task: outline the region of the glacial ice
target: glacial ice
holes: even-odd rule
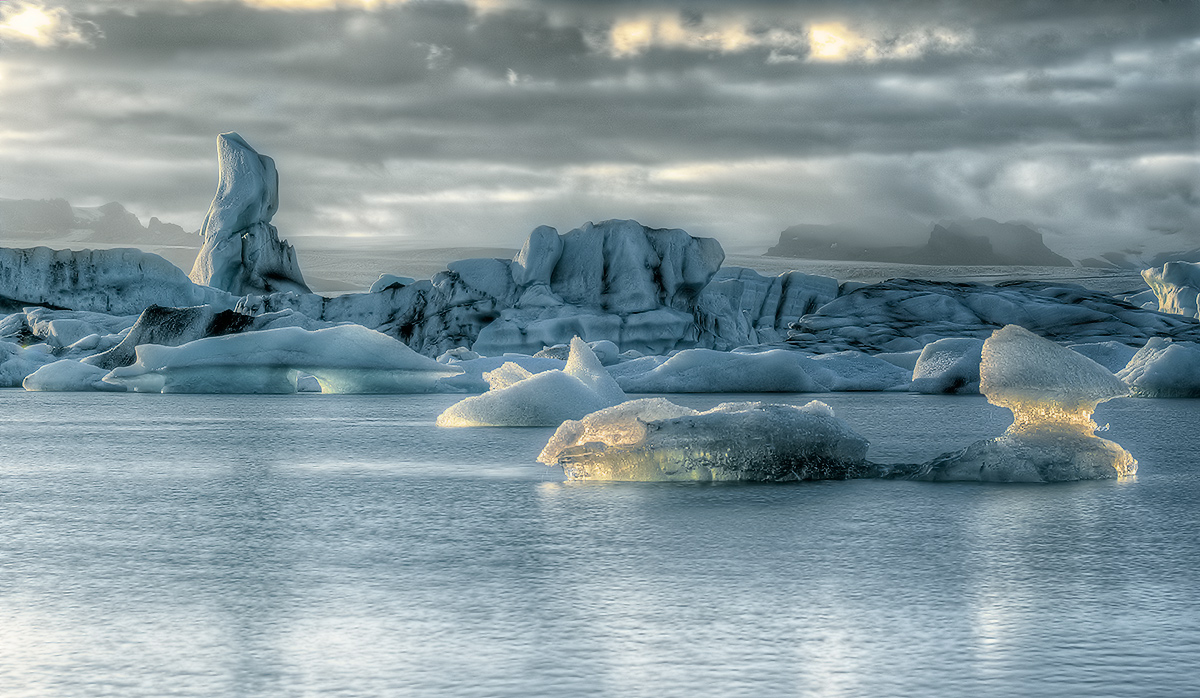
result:
[[[625,395],[585,342],[577,337],[572,340],[570,357],[564,369],[532,373],[514,363],[508,363],[483,375],[490,385],[489,392],[467,398],[451,406],[438,417],[437,424],[444,427],[509,426],[557,426],[567,419],[575,419],[625,400]]]
[[[381,275],[370,287],[369,293],[377,293],[392,287],[400,288],[416,283],[415,279],[405,276],[400,276],[386,273]]]
[[[835,416],[826,404],[814,400],[803,407],[758,402],[724,403],[700,414],[658,398],[627,402],[561,425],[539,456],[539,462],[562,466],[569,479],[639,481],[787,481],[865,477],[879,474],[879,469],[865,460],[869,443]]]
[[[461,369],[464,373],[442,379],[440,389],[449,392],[481,393],[489,390],[490,383],[485,379],[486,374],[496,370],[509,362],[533,374],[553,370],[563,370],[566,366],[566,360],[515,354],[506,354],[498,357],[481,357],[460,361],[449,361],[444,363]]]
[[[1126,386],[1107,369],[1088,358],[1013,324],[997,331],[983,344],[980,387],[990,403],[1010,409],[1014,422],[1002,436],[973,443],[961,451],[945,454],[921,466],[914,475],[917,479],[940,481],[955,480],[1003,482],[1049,482],[1126,477],[1136,473],[1136,460],[1119,445],[1096,436],[1092,413],[1098,403],[1129,394]]]
[[[217,190],[201,230],[203,243],[190,275],[194,282],[227,291],[236,296],[289,291],[308,294],[309,290],[303,280],[294,248],[279,239],[277,229],[269,223],[278,208],[278,175],[273,159],[256,152],[240,135],[232,132],[217,136],[219,171]]]
[[[49,353],[39,350],[35,347],[22,347],[13,343],[0,340],[0,387],[13,387],[20,386],[26,377],[44,365],[56,361],[55,357]]]
[[[26,391],[37,392],[76,392],[99,391],[121,392],[125,390],[124,386],[103,381],[108,370],[74,360],[64,359],[42,366],[24,379],[22,386]]]
[[[1159,310],[1166,313],[1177,314],[1200,319],[1200,263],[1178,261],[1165,263],[1161,269],[1151,268],[1142,271],[1142,276],[1157,297]]]
[[[923,348],[913,370],[911,391],[929,394],[970,394],[979,392],[981,356],[985,341],[971,338],[944,338],[930,343]]]
[[[1133,394],[1139,397],[1180,398],[1191,398],[1200,397],[1200,344],[1188,342],[1174,342],[1161,338],[1151,338],[1130,360],[1127,366],[1117,373],[1117,377],[1129,385]]]
[[[462,371],[420,355],[390,337],[357,325],[342,325],[314,331],[288,327],[203,338],[174,348],[148,344],[136,346],[136,363],[113,369],[104,379],[140,392],[238,393],[293,393],[299,373],[315,376],[325,393],[409,393],[435,390],[440,379]]]
[[[232,309],[237,300],[224,291],[195,284],[179,269],[161,257],[133,249],[118,249],[70,251],[38,247],[29,249],[0,248],[0,305],[46,306],[120,316],[137,314],[152,304],[179,306],[210,304]]]
[[[646,357],[622,363],[610,368],[610,373],[627,393],[824,392],[829,388],[814,377],[817,367],[808,356],[784,349],[776,349],[754,354],[723,352],[710,349],[687,349],[668,357]]]
[[[1089,358],[1103,366],[1115,374],[1123,369],[1136,353],[1137,349],[1121,342],[1111,341],[1095,342],[1068,345],[1069,348]]]

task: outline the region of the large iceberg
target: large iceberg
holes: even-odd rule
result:
[[[411,393],[435,391],[439,379],[461,373],[460,369],[435,362],[391,338],[361,326],[343,325],[314,331],[288,327],[205,338],[175,347],[144,345],[136,347],[136,363],[112,370],[104,379],[138,392],[191,393],[295,393],[299,373],[315,376],[323,393]]]
[[[44,365],[56,361],[55,357],[46,351],[41,351],[37,348],[25,348],[10,342],[0,341],[0,387],[11,387],[20,386],[25,378]]]
[[[217,190],[201,230],[203,243],[190,275],[194,282],[227,291],[237,296],[277,292],[310,293],[301,273],[294,248],[279,239],[277,229],[269,223],[278,208],[278,175],[273,159],[256,152],[240,135],[231,132],[217,136],[219,171]]]
[[[36,247],[29,249],[0,248],[0,306],[43,306],[116,315],[134,315],[153,304],[180,306],[211,304],[232,309],[237,300],[224,291],[193,283],[184,272],[160,256],[126,248],[73,251]]]
[[[561,425],[539,456],[539,462],[562,466],[570,480],[671,481],[759,481],[780,482],[823,479],[845,479],[878,475],[881,469],[865,460],[869,443],[835,416],[828,406],[816,400],[802,407],[758,402],[726,403],[699,413],[659,398],[629,401]]]
[[[1165,263],[1162,268],[1151,268],[1141,271],[1142,276],[1153,291],[1158,301],[1158,309],[1163,312],[1182,315],[1194,318],[1200,318],[1200,263],[1177,261]]]
[[[776,349],[754,354],[718,351],[710,349],[688,349],[669,357],[645,357],[622,363],[610,368],[610,372],[625,391],[631,393],[808,392],[825,392],[828,388],[812,376],[818,370],[809,357],[787,349]]]
[[[980,366],[984,341],[972,338],[945,338],[930,343],[923,348],[919,355],[912,374],[911,391],[929,394],[978,394],[980,381]]]
[[[497,369],[483,374],[491,388],[488,392],[467,398],[445,410],[437,419],[438,426],[449,427],[506,426],[557,426],[570,419],[578,419],[587,414],[624,401],[625,395],[585,342],[577,337],[572,340],[570,356],[564,369],[532,373],[515,363],[506,363]]]
[[[1189,398],[1200,397],[1200,345],[1189,342],[1173,342],[1160,338],[1152,338],[1146,345],[1136,352],[1127,365],[1116,376],[1129,385],[1133,394],[1140,397],[1177,398]]]
[[[1011,409],[1014,421],[1002,437],[975,442],[961,451],[944,455],[919,467],[914,476],[918,479],[941,481],[954,480],[1005,482],[1049,482],[1126,477],[1136,473],[1136,460],[1118,444],[1096,437],[1092,413],[1098,403],[1128,394],[1127,388],[1110,371],[1096,362],[1013,324],[996,331],[982,346],[981,389],[990,403]]]

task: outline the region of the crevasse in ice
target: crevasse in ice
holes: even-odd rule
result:
[[[1110,371],[1090,359],[1012,324],[994,332],[982,347],[981,390],[991,403],[1007,408],[1013,412],[1013,423],[1002,436],[974,443],[960,451],[943,455],[920,467],[914,477],[927,480],[962,480],[1012,482],[1045,482],[1126,477],[1136,473],[1136,460],[1118,444],[1095,436],[1092,414],[1097,404],[1127,394],[1127,388]]]
[[[678,406],[660,397],[630,401],[561,425],[538,458],[543,463],[562,466],[572,480],[663,481],[788,481],[866,477],[877,474],[878,468],[865,460],[869,443],[835,416],[827,405],[815,400],[802,407],[758,402],[724,403],[704,412]]]

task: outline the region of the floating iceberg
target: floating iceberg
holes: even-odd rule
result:
[[[462,369],[437,363],[389,337],[360,326],[344,325],[313,331],[290,327],[205,338],[175,347],[144,345],[136,347],[136,363],[114,369],[104,379],[139,392],[230,393],[294,393],[300,372],[316,377],[324,393],[413,393],[434,391],[440,379],[460,373]]]
[[[1173,342],[1160,338],[1152,338],[1145,346],[1136,352],[1124,369],[1117,373],[1117,377],[1129,385],[1134,395],[1141,397],[1184,398],[1200,397],[1200,345],[1188,342]]]
[[[929,394],[970,394],[979,392],[980,366],[984,341],[971,338],[945,338],[927,344],[920,354],[913,370],[911,391]]]
[[[34,348],[25,348],[10,342],[0,341],[0,387],[11,387],[20,386],[26,377],[44,365],[56,361],[55,357],[47,353]]]
[[[810,358],[800,353],[783,349],[776,349],[754,354],[722,352],[709,349],[690,349],[681,351],[670,357],[645,357],[622,363],[611,368],[610,372],[625,391],[631,393],[766,392],[824,392],[828,388],[811,375],[818,370]]]
[[[1146,269],[1141,272],[1142,276],[1153,291],[1158,301],[1158,309],[1163,312],[1195,318],[1200,318],[1200,263],[1178,261],[1165,263],[1161,269],[1155,268]]]
[[[1108,369],[1075,352],[1014,325],[996,331],[983,345],[981,371],[981,390],[991,403],[1011,409],[1015,420],[1003,436],[977,442],[958,452],[944,455],[918,468],[915,478],[938,481],[955,480],[1006,482],[1045,482],[1117,478],[1135,474],[1137,462],[1119,445],[1093,435],[1096,427],[1091,417],[1097,404],[1127,394],[1127,389]]]
[[[545,464],[562,466],[570,480],[665,481],[762,481],[779,482],[822,479],[844,479],[879,475],[880,468],[865,460],[869,443],[835,416],[826,404],[814,400],[803,407],[757,402],[723,404],[700,413],[659,398],[629,401],[561,425],[537,459]]]
[[[126,390],[124,386],[103,381],[108,370],[68,359],[54,362],[43,366],[26,377],[21,385],[26,391],[37,392],[76,392],[99,391],[122,392]]]
[[[276,228],[269,224],[278,207],[278,175],[273,159],[256,152],[240,135],[231,132],[219,135],[217,141],[219,172],[217,190],[201,230],[203,243],[190,275],[193,282],[227,291],[238,296],[254,293],[285,292],[310,293],[301,273],[294,249],[285,241],[280,241]]]
[[[510,361],[484,375],[491,388],[488,392],[462,400],[444,411],[437,419],[438,426],[450,427],[501,426],[557,426],[569,419],[575,419],[625,400],[625,395],[585,342],[577,337],[572,340],[570,357],[564,369],[533,373]]]
[[[1115,374],[1123,369],[1136,353],[1137,349],[1121,342],[1115,341],[1103,341],[1068,345],[1069,348],[1089,358],[1103,366]]]

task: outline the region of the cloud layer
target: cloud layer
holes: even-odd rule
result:
[[[56,5],[6,4],[0,29],[0,197],[64,197],[81,204],[120,200],[136,211],[197,228],[215,184],[214,134],[235,129],[280,165],[283,202],[277,221],[285,235],[375,236],[413,244],[516,244],[537,223],[566,226],[623,216],[718,237],[729,247],[768,245],[782,228],[798,223],[849,223],[891,241],[913,240],[940,218],[965,216],[1027,221],[1046,230],[1051,246],[1078,253],[1200,237],[1197,81],[1200,55],[1196,2],[850,3],[577,3],[532,0],[422,1],[247,0],[243,2],[81,1]]]

